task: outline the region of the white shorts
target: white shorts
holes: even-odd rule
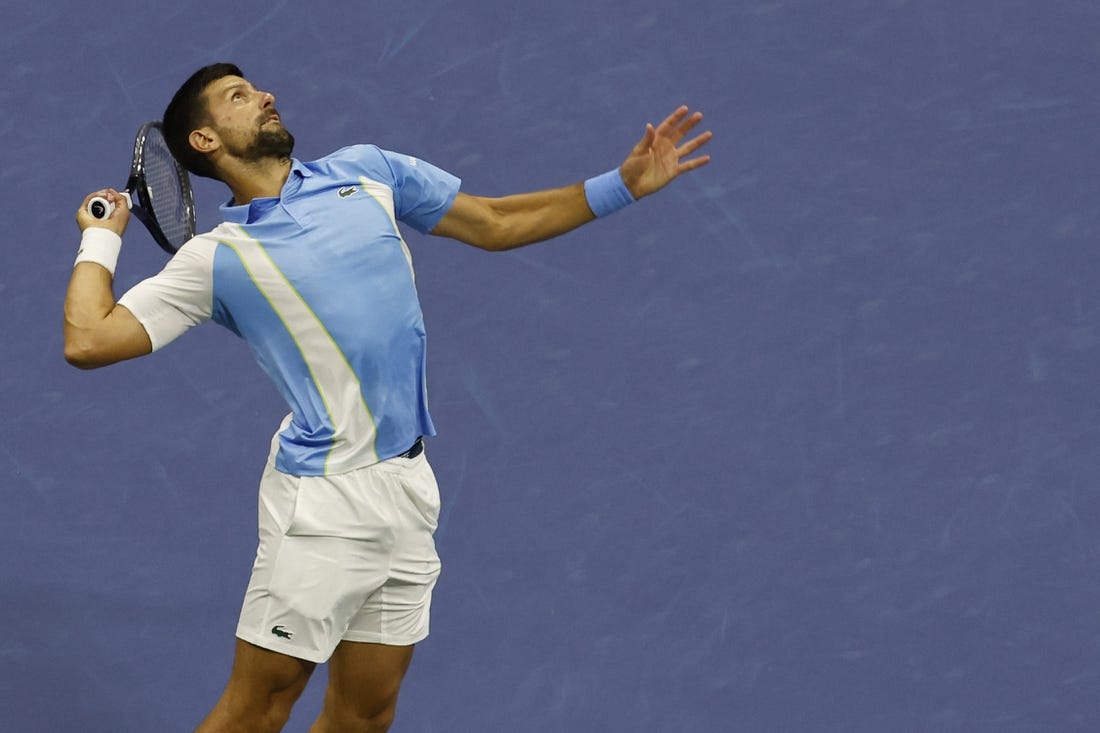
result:
[[[260,484],[258,551],[237,630],[237,637],[260,647],[317,663],[325,663],[341,640],[398,645],[414,644],[428,636],[431,594],[441,568],[433,537],[440,510],[438,486],[424,452],[412,459],[396,458],[340,475],[300,477],[279,473],[270,460]]]

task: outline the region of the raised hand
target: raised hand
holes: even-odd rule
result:
[[[656,192],[681,174],[709,163],[710,155],[688,157],[712,139],[711,131],[704,132],[684,142],[685,137],[699,124],[703,117],[702,113],[697,111],[690,114],[688,106],[680,106],[655,128],[652,124],[647,124],[644,136],[634,147],[619,169],[624,182],[636,200]]]
[[[76,213],[77,224],[82,231],[90,227],[99,227],[111,230],[120,236],[125,232],[130,216],[129,206],[123,195],[113,188],[108,188],[87,195]],[[88,210],[88,206],[92,199],[97,197],[105,199],[114,205],[114,209],[108,218],[100,219],[93,216]]]

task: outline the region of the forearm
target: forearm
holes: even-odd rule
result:
[[[93,356],[96,340],[96,335],[114,308],[115,302],[112,285],[114,276],[106,269],[96,263],[80,262],[73,268],[64,304],[64,344],[66,360],[75,366],[90,368],[100,365]]]
[[[512,195],[488,200],[500,224],[498,234],[493,249],[498,251],[511,249],[550,239],[568,232],[596,218],[586,201],[583,184],[579,183],[571,186],[530,193]]]
[[[601,216],[605,216],[633,202],[635,198],[616,169],[605,174],[571,186],[494,198],[472,196],[460,193],[449,212],[433,230],[431,234],[450,237],[489,251],[503,251],[550,239],[568,232]]]
[[[494,198],[461,194],[449,213],[433,230],[431,234],[449,237],[489,251],[505,251],[555,237],[578,227],[595,218],[586,201],[582,183],[566,187]]]
[[[70,279],[64,304],[64,356],[69,363],[83,369],[96,368],[151,352],[151,342],[144,328],[127,309],[116,304],[113,289],[113,273],[121,243],[117,231],[113,234],[86,230]]]

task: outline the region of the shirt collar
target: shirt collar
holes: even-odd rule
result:
[[[272,207],[273,203],[279,200],[275,198],[262,198],[253,200],[250,204],[242,205],[235,205],[232,198],[218,208],[224,221],[239,224],[246,224],[254,221],[258,216]],[[301,188],[302,179],[313,176],[313,172],[296,158],[292,158],[291,170],[281,192],[281,198],[285,198],[297,192]]]

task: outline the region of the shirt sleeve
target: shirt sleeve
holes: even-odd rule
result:
[[[170,343],[189,329],[210,319],[213,308],[213,257],[217,244],[197,237],[184,245],[169,261],[161,272],[135,285],[120,298],[118,303],[131,311],[145,329],[155,351]]]
[[[461,179],[435,166],[411,156],[383,150],[382,152],[394,176],[395,217],[423,234],[431,231],[449,210],[460,188]]]

